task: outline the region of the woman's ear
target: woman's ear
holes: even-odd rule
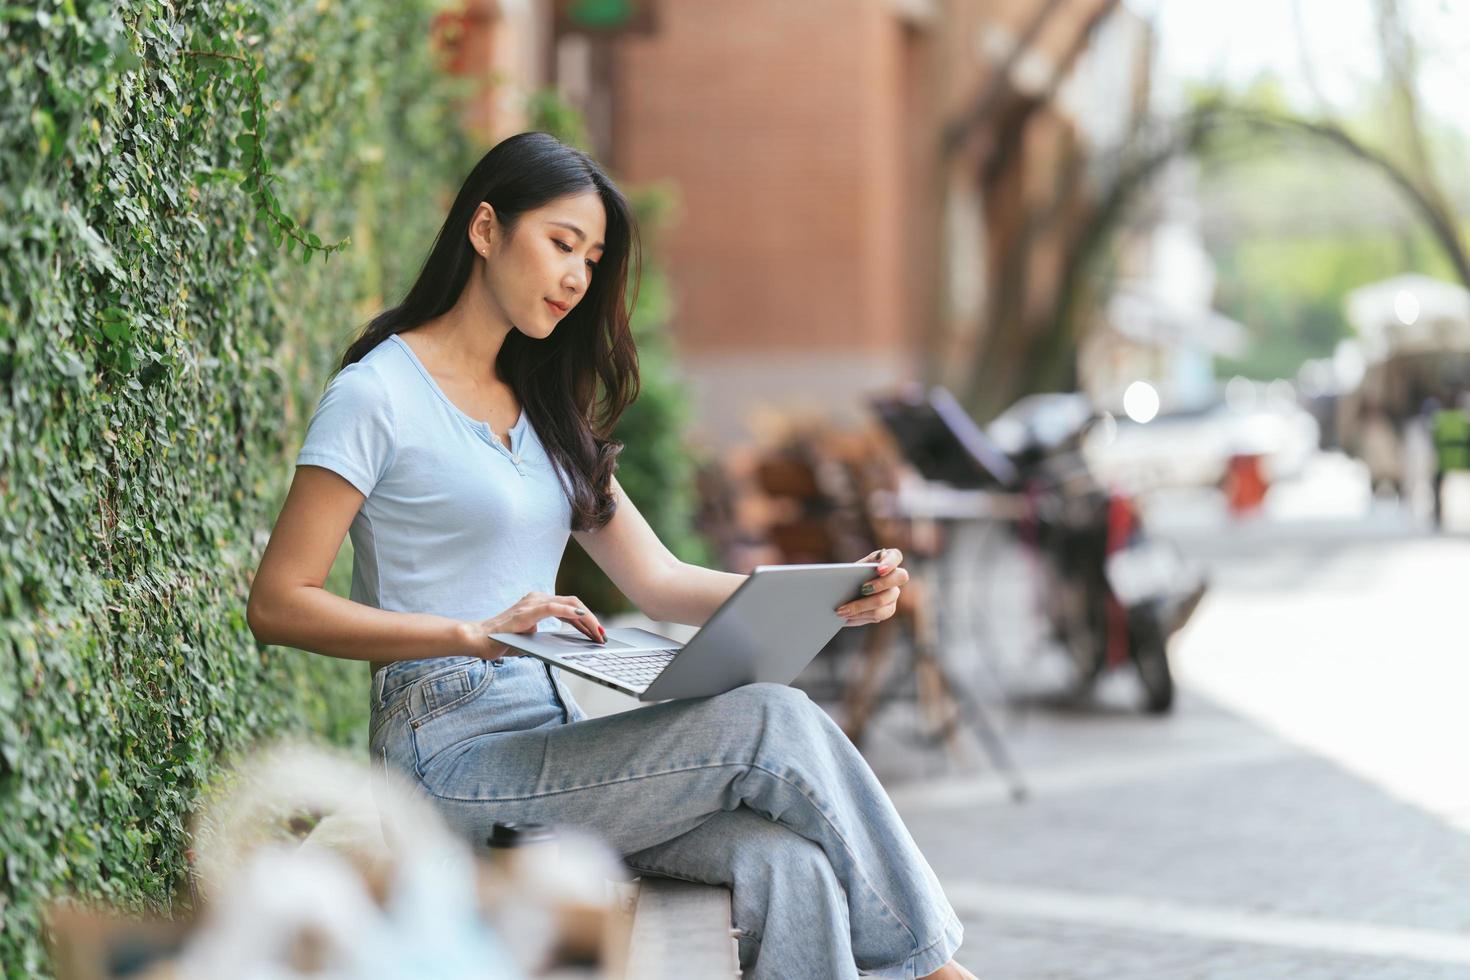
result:
[[[499,231],[498,219],[492,206],[487,202],[480,202],[470,221],[468,234],[472,247],[483,256],[487,255]]]

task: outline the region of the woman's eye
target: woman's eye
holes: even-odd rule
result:
[[[574,252],[574,248],[568,244],[560,240],[552,240],[558,247],[566,253]],[[595,271],[597,267],[598,263],[589,259],[585,262],[591,270]]]

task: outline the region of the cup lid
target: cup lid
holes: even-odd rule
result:
[[[487,846],[494,848],[508,848],[552,841],[555,836],[550,826],[541,823],[519,822],[497,822],[492,825],[491,832],[486,841]]]

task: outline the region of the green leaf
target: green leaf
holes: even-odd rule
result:
[[[59,369],[63,375],[73,378],[79,378],[88,373],[87,365],[71,351],[60,351],[60,358]]]
[[[92,264],[97,270],[107,272],[120,280],[125,277],[110,246],[85,220],[79,208],[73,207],[64,212],[64,216],[86,247],[86,253]]]
[[[43,156],[50,156],[53,150],[59,149],[56,141],[57,131],[56,124],[51,114],[44,109],[38,107],[33,109],[30,115],[31,124],[36,135],[40,150]]]

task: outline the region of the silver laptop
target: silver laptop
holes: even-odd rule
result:
[[[858,596],[861,585],[874,577],[877,563],[760,565],[685,644],[639,628],[608,629],[605,643],[596,643],[572,628],[528,634],[492,633],[491,638],[583,677],[646,702],[707,696],[755,682],[791,683],[844,624],[834,609]]]

